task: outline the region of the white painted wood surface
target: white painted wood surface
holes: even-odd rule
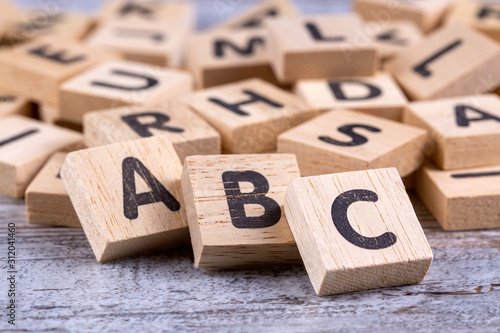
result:
[[[186,332],[373,332],[381,331],[404,332],[500,332],[500,230],[459,232],[444,232],[418,200],[414,200],[419,217],[434,253],[434,261],[426,279],[419,285],[369,291],[329,297],[317,297],[302,266],[281,266],[239,271],[207,272],[193,268],[192,253],[189,247],[100,264],[96,260],[82,230],[71,228],[55,228],[27,224],[23,201],[0,196],[0,303],[0,332],[26,331],[31,332]],[[17,225],[16,245],[18,258],[17,326],[8,325],[5,307],[8,287],[6,278],[7,226],[11,221]],[[311,1],[300,1],[301,8],[308,13],[348,9],[347,0]],[[22,0],[24,4],[64,3],[69,7],[88,10],[100,1],[36,0],[28,1]],[[200,1],[203,8],[200,14],[202,26],[217,20],[213,5],[219,1]],[[242,7],[251,1],[220,0]]]

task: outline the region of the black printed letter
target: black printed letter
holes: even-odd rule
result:
[[[99,86],[122,90],[133,91],[145,90],[155,86],[158,84],[158,80],[148,76],[142,75],[120,70],[112,70],[111,73],[117,75],[127,76],[137,78],[145,81],[143,85],[131,87],[116,85],[111,83],[96,81],[91,81],[91,85]]]
[[[347,211],[351,204],[361,201],[370,202],[378,202],[378,196],[375,192],[368,190],[350,190],[339,195],[334,201],[331,208],[331,212],[333,223],[340,234],[348,241],[352,244],[361,248],[372,250],[387,248],[395,244],[397,240],[397,236],[391,232],[387,232],[377,237],[366,237],[360,234],[352,228],[347,216]]]
[[[371,84],[365,82],[353,80],[344,80],[342,81],[329,81],[328,84],[332,92],[337,100],[351,100],[349,101],[365,100],[375,98],[382,94],[381,90],[377,87]],[[347,97],[342,89],[342,84],[356,84],[364,86],[368,89],[368,95],[364,96],[356,97]]]
[[[25,137],[36,133],[40,131],[37,129],[33,129],[21,133],[12,137],[0,141],[0,147],[1,147],[8,144],[23,138]]]
[[[332,37],[323,37],[317,26],[313,23],[306,23],[306,27],[313,38],[318,41],[338,42],[344,41],[344,37],[340,36]]]
[[[357,124],[350,124],[352,125],[347,125],[339,127],[338,131],[346,135],[351,136],[352,140],[347,142],[335,140],[330,137],[326,136],[322,136],[318,137],[318,139],[327,143],[339,146],[349,147],[362,145],[369,141],[367,138],[354,132],[354,128],[361,128],[369,131],[375,133],[381,132],[381,129],[367,125]]]
[[[455,107],[456,121],[458,126],[463,127],[468,127],[472,121],[477,121],[494,120],[500,122],[500,118],[478,109],[467,105],[458,105]],[[475,118],[468,118],[466,114],[467,109],[477,113],[482,116]]]
[[[431,76],[432,74],[427,67],[428,65],[436,60],[445,54],[449,52],[462,44],[462,40],[457,40],[430,57],[426,60],[421,63],[422,64],[416,65],[413,69],[414,71],[423,77],[427,78]]]
[[[66,51],[64,50],[58,51],[50,54],[46,51],[49,47],[48,45],[44,45],[37,48],[32,49],[28,51],[31,54],[39,56],[46,59],[52,60],[59,63],[64,64],[70,64],[76,62],[81,61],[85,59],[85,56],[83,55],[76,56],[72,58],[65,58],[65,55]]]
[[[254,37],[249,40],[247,44],[246,48],[240,48],[231,42],[227,40],[219,39],[216,40],[214,46],[214,51],[215,57],[222,58],[225,54],[224,50],[228,47],[241,55],[246,56],[252,55],[254,53],[254,49],[256,44],[264,45],[265,41],[259,37]]]
[[[148,113],[143,113],[126,115],[121,117],[124,122],[141,137],[148,137],[153,136],[149,129],[152,128],[160,130],[168,131],[176,133],[180,133],[184,132],[184,129],[173,127],[167,126],[164,124],[170,121],[170,117],[164,114],[155,112],[146,112]],[[147,123],[143,123],[139,121],[139,119],[153,117],[154,121]]]
[[[251,97],[249,100],[238,103],[232,104],[227,103],[216,98],[211,98],[208,100],[235,113],[242,116],[246,116],[250,114],[240,109],[240,106],[249,104],[260,101],[277,108],[282,108],[283,105],[272,101],[260,95],[249,90],[243,90],[243,92]]]

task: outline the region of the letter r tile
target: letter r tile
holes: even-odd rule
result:
[[[317,294],[321,296],[378,288],[418,283],[424,279],[432,261],[432,253],[397,170],[390,168],[317,176],[292,180],[288,188],[285,199],[284,210],[310,279]]]
[[[101,262],[184,244],[188,242],[188,233],[184,207],[181,194],[180,181],[182,166],[174,148],[167,138],[163,136],[154,137],[119,143],[77,151],[68,155],[61,171],[61,176],[97,260]]]
[[[199,268],[212,269],[243,267],[266,264],[279,264],[302,263],[294,240],[283,212],[283,202],[286,189],[290,181],[300,177],[297,163],[295,157],[289,154],[263,154],[261,155],[229,155],[191,156],[186,158],[182,178],[182,184],[195,260],[195,266]]]

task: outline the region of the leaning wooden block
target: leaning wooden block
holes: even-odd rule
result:
[[[379,73],[375,76],[367,77],[312,80],[301,80],[296,83],[295,89],[295,93],[302,98],[310,105],[316,109],[323,111],[342,108],[346,108],[394,120],[401,121],[403,112],[408,102],[407,98],[390,75],[383,73]]]
[[[459,22],[467,25],[477,30],[494,39],[498,42],[500,41],[500,4],[491,2],[484,2],[468,1],[462,0],[455,5],[452,11],[447,18],[447,22]]]
[[[404,114],[404,122],[408,124],[426,129],[430,133],[432,140],[431,152],[433,160],[443,169],[455,169],[500,164],[500,98],[495,95],[490,94],[486,95],[478,95],[424,102],[411,103]]]
[[[60,89],[60,100],[61,116],[63,120],[79,123],[86,112],[130,105],[158,103],[191,91],[194,84],[190,73],[173,69],[164,69],[128,61],[109,61],[88,70],[65,82]]]
[[[411,21],[393,21],[389,22],[368,22],[365,26],[368,36],[373,40],[383,62],[390,59],[399,53],[405,51],[410,47],[419,44],[424,38],[422,31]]]
[[[231,268],[267,264],[301,263],[300,256],[282,209],[286,189],[290,181],[300,177],[295,157],[289,154],[276,154],[262,155],[237,155],[191,156],[186,159],[182,179],[182,184],[195,260],[195,266],[199,268],[212,269]]]
[[[256,77],[261,78],[274,84],[278,84],[271,67],[271,57],[268,46],[268,37],[267,32],[263,29],[243,29],[245,30],[233,31],[219,30],[215,32],[203,33],[192,37],[189,44],[188,52],[188,64],[196,79],[198,87],[205,88]]]
[[[11,93],[6,93],[2,91],[0,94],[0,117],[11,115],[19,115],[32,116],[33,112],[33,106],[27,99]]]
[[[421,43],[406,50],[387,63],[385,69],[392,72],[398,82],[412,99],[419,100],[443,98],[487,92],[500,85],[500,45],[483,35],[460,24],[450,24],[434,33]]]
[[[252,28],[258,28],[263,26],[265,22],[278,17],[295,17],[299,16],[299,12],[290,0],[266,0],[268,1],[263,1],[252,8],[244,10],[243,13],[236,16],[226,21],[216,25],[210,28],[210,31],[221,30],[236,30]],[[215,5],[220,16],[224,16],[233,13],[233,5],[220,3],[219,6]]]
[[[6,195],[17,198],[22,198],[28,185],[51,155],[60,150],[71,149],[77,148],[82,142],[82,136],[78,133],[43,123],[39,121],[25,117],[19,116],[8,116],[0,119],[0,175],[0,193]]]
[[[452,231],[463,230],[500,228],[500,165],[470,169],[463,169],[451,171],[443,171],[429,163],[418,172],[417,189],[420,197],[441,225],[443,229]]]
[[[86,144],[91,147],[132,140],[159,135],[166,136],[173,145],[182,162],[187,155],[202,155],[221,154],[221,143],[220,134],[186,105],[176,102],[170,102],[159,107],[149,106],[134,106],[91,112],[84,115],[84,135]]]
[[[295,153],[296,154],[302,176],[309,176],[348,171],[353,171],[378,168],[395,167],[404,178],[420,167],[425,157],[425,147],[427,143],[427,134],[425,130],[396,122],[348,110],[330,111],[280,135],[278,139],[278,153]]]
[[[269,34],[269,48],[272,55],[272,64],[276,77],[283,82],[290,82],[300,79],[314,79],[336,77],[369,76],[374,74],[379,65],[379,59],[373,42],[369,39],[361,44],[356,40],[363,28],[363,24],[360,18],[353,14],[341,16],[332,15],[316,16],[311,16],[300,18],[282,18],[270,21],[266,24]]]
[[[0,88],[6,89],[27,96],[36,101],[54,104],[58,103],[58,93],[60,85],[66,80],[107,59],[118,58],[114,53],[101,50],[83,45],[77,42],[52,38],[50,39],[39,39],[35,41],[22,44],[18,47],[8,48],[0,51],[0,77],[4,78],[0,82]]]
[[[188,243],[188,233],[184,207],[182,202],[180,181],[182,169],[182,165],[173,147],[164,136],[156,137],[92,148],[68,154],[61,172],[63,181],[97,260],[101,262]]]
[[[276,139],[279,134],[313,117],[317,113],[299,98],[260,79],[251,79],[199,91],[185,97],[181,100],[189,105],[203,117],[215,128],[220,132],[222,139],[222,147],[225,152],[246,154],[266,152],[276,149]]]
[[[433,29],[438,26],[447,10],[452,2],[451,0],[425,0],[411,1],[389,0],[355,0],[354,5],[356,12],[362,16],[366,21],[387,22],[391,22],[395,20],[410,20],[417,24],[422,31],[429,32]]]
[[[370,289],[418,283],[423,280],[432,262],[432,252],[396,169],[390,168],[319,176],[298,179],[291,181],[286,194],[284,210],[310,279],[317,294],[321,296]]]
[[[55,153],[47,162],[27,188],[25,196],[26,200],[27,222],[56,226],[81,227],[81,225],[71,202],[69,196],[60,176],[60,171],[66,157],[67,153]]]
[[[167,24],[160,22],[140,22],[118,21],[110,21],[103,24],[96,29],[87,40],[88,45],[95,47],[103,48],[115,51],[121,54],[125,59],[163,67],[179,67],[181,64],[185,43],[188,37],[189,31],[187,28],[183,28],[180,24]]]

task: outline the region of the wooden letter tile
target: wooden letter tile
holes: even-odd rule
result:
[[[295,156],[288,154],[236,155],[192,156],[186,159],[182,179],[182,184],[195,260],[195,266],[199,268],[212,269],[231,268],[267,264],[301,263],[300,257],[282,209],[286,189],[290,181],[300,177]]]
[[[316,293],[321,296],[370,289],[418,283],[423,280],[432,262],[432,253],[405,189],[396,169],[391,168],[318,176],[293,180],[288,187],[285,200],[284,210],[309,276]]]
[[[417,24],[422,31],[429,32],[439,24],[450,5],[453,0],[425,0],[411,1],[389,0],[354,0],[355,9],[366,21],[387,22],[392,22],[396,20],[410,20]]]
[[[491,2],[479,2],[462,0],[455,5],[453,10],[447,18],[447,22],[459,22],[467,25],[477,30],[494,39],[498,42],[500,42],[500,4]]]
[[[294,17],[299,16],[299,11],[296,9],[291,0],[267,0],[260,3],[249,9],[245,9],[242,13],[226,21],[216,25],[210,28],[210,31],[219,30],[236,30],[262,27],[269,19],[273,19],[279,17]],[[235,5],[231,3],[225,3],[221,2],[214,5],[219,15],[224,16],[232,13]],[[237,5],[241,2],[233,2]]]
[[[220,134],[198,115],[187,106],[177,102],[170,102],[160,107],[148,106],[133,106],[87,113],[84,117],[84,135],[86,144],[91,147],[132,140],[158,135],[164,135],[172,142],[181,160],[190,155],[202,155],[221,154],[221,143]]]
[[[26,200],[27,218],[27,222],[57,226],[82,227],[71,202],[69,196],[60,176],[60,171],[66,157],[67,153],[55,153],[47,162],[27,188],[25,196]]]
[[[203,33],[192,37],[189,44],[188,55],[188,64],[195,76],[199,88],[206,88],[256,77],[261,78],[275,84],[278,84],[271,67],[271,61],[268,46],[268,36],[266,31],[262,29],[245,29],[238,31],[233,31],[219,30],[215,32]]]
[[[114,53],[82,45],[76,42],[59,39],[44,39],[22,44],[17,47],[0,50],[0,77],[4,78],[0,83],[0,87],[29,97],[34,100],[54,104],[58,103],[58,93],[60,85],[66,80],[105,60],[117,57]]]
[[[317,112],[313,110],[297,96],[282,90],[260,79],[251,79],[235,83],[203,90],[186,96],[182,100],[188,104],[221,133],[223,151],[231,153],[245,153],[250,154],[255,153],[268,152],[276,149],[276,141],[279,134],[315,116]]]
[[[405,113],[403,122],[426,129],[431,135],[433,146],[431,150],[433,159],[442,169],[451,169],[477,167],[489,165],[500,164],[500,98],[492,94],[460,97],[451,99],[411,103]]]
[[[19,96],[15,94],[0,91],[0,117],[11,115],[18,115],[33,116],[33,105],[25,98]]]
[[[113,108],[123,106],[140,104],[161,103],[161,102],[192,90],[193,81],[190,73],[173,69],[164,69],[128,61],[109,61],[88,70],[65,82],[61,87],[60,99],[61,116],[63,120],[81,123],[84,112]]]
[[[456,22],[440,29],[416,46],[408,48],[405,52],[400,53],[392,60],[387,63],[385,69],[389,70],[411,98],[417,100],[432,99],[450,97],[487,92],[497,87],[500,83],[500,45],[487,37]]]
[[[61,172],[63,181],[97,260],[101,262],[188,243],[188,233],[184,207],[181,195],[181,180],[182,165],[173,147],[163,135],[155,137],[87,149],[68,154]]]
[[[442,171],[429,163],[419,171],[417,181],[417,189],[420,197],[441,225],[444,230],[466,230],[479,229],[500,228],[500,165],[470,169],[463,169],[451,171]]]
[[[332,15],[314,16],[299,18],[282,18],[270,21],[266,24],[269,34],[269,48],[272,55],[272,63],[275,74],[280,81],[289,82],[301,79],[313,79],[335,77],[369,76],[374,74],[379,65],[379,59],[373,42],[369,39],[360,43],[357,38],[363,30],[363,23],[359,17],[353,14],[341,16]]]
[[[309,176],[348,171],[353,171],[377,168],[395,167],[403,177],[408,175],[419,168],[424,160],[424,148],[427,142],[427,134],[425,130],[396,122],[348,110],[330,111],[280,135],[278,141],[278,153],[295,153],[297,158],[302,176]]]
[[[83,140],[81,134],[51,125],[45,124],[39,121],[20,116],[8,116],[0,119],[0,173],[2,176],[0,179],[0,193],[17,198],[22,198],[28,185],[51,155],[59,150],[78,148],[81,144]]]
[[[375,76],[371,77],[348,78],[315,80],[301,80],[297,82],[295,89],[296,94],[302,98],[310,105],[316,109],[323,111],[342,108],[346,108],[382,117],[398,121],[401,121],[403,112],[408,102],[404,94],[390,75],[384,73],[380,73]]]

